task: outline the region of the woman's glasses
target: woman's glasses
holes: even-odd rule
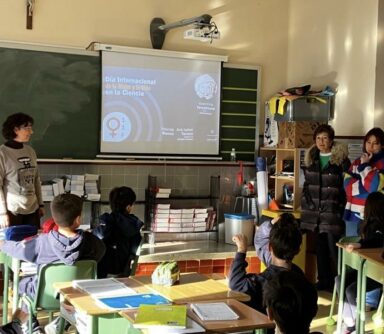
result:
[[[33,127],[30,125],[26,126],[20,126],[19,129],[23,130],[32,131]]]

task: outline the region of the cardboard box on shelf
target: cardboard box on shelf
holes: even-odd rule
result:
[[[313,121],[302,121],[298,122],[279,122],[279,133],[278,135],[279,139],[278,144],[278,148],[308,148],[314,143],[313,138],[313,134],[315,130],[321,123]]]

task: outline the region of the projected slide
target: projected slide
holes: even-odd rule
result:
[[[101,153],[143,154],[212,155],[218,154],[219,145],[220,89],[220,63],[195,61],[196,60],[161,57],[155,60],[153,56],[118,54],[114,53],[107,61],[103,53],[102,82]]]

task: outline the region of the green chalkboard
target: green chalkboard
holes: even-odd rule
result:
[[[236,159],[244,161],[255,161],[255,153],[258,149],[259,117],[260,101],[259,103],[260,68],[256,66],[249,66],[240,65],[236,67],[230,64],[225,64],[222,73],[222,90],[221,113],[220,144],[220,153],[224,160],[229,160],[231,149],[235,147],[236,153]]]
[[[6,48],[0,48],[0,123],[2,124],[8,115],[18,112],[23,112],[31,115],[35,121],[31,144],[37,152],[38,158],[61,158],[65,157],[80,158],[95,158],[98,150],[100,107],[100,57],[96,56]]]

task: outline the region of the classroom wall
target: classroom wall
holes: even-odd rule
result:
[[[331,123],[334,127],[337,135],[362,135],[368,130],[379,120],[375,115],[375,83],[378,5],[378,0],[365,1],[361,0],[340,0],[336,1],[328,0],[319,1],[311,0],[290,0],[290,11],[287,77],[287,81],[292,85],[298,85],[309,83],[316,87],[322,87],[328,83],[338,88],[336,103],[335,118]]]
[[[384,2],[379,0],[378,19],[377,46],[376,59],[377,59],[376,64],[375,101],[375,116],[374,124],[383,128],[384,129],[384,73]]]
[[[84,48],[92,41],[104,43],[150,48],[149,26],[153,17],[162,17],[167,24],[207,13],[213,17],[222,35],[221,40],[215,40],[212,44],[183,39],[183,32],[191,26],[172,29],[167,34],[163,49],[170,50],[225,55],[229,55],[229,62],[254,65],[261,65],[266,74],[262,79],[262,88],[263,100],[285,85],[287,60],[287,50],[288,0],[195,0],[191,1],[169,0],[115,0],[111,1],[99,0],[36,0],[35,12],[33,20],[33,30],[25,30],[25,1],[1,0],[0,5],[0,39],[26,42],[73,46]]]
[[[209,164],[193,165],[151,164],[143,162],[142,164],[112,164],[90,163],[49,163],[39,162],[39,172],[43,181],[48,181],[66,175],[89,174],[96,174],[100,176],[101,201],[108,201],[110,191],[115,187],[125,185],[131,187],[135,192],[137,196],[137,201],[145,201],[145,191],[148,187],[148,175],[157,176],[157,183],[159,187],[167,188],[171,188],[173,195],[193,196],[204,195],[209,195],[210,189],[210,176],[220,176],[220,213],[218,222],[224,222],[224,213],[234,213],[235,196],[240,195],[241,191],[241,185],[239,185],[237,175],[240,170],[239,166],[231,164],[223,164],[213,165]],[[243,167],[243,173],[244,181],[249,182],[255,178],[255,167],[249,164]],[[204,206],[209,205],[208,201],[203,200],[198,203],[191,201],[180,201],[173,204],[176,205],[190,207],[197,204]],[[139,204],[135,206],[135,213],[144,221],[144,205]],[[91,218],[89,203],[86,203],[84,214],[84,223],[88,223]],[[99,212],[104,212],[110,210],[108,205],[103,205]],[[49,209],[45,218],[50,216]]]
[[[0,39],[14,41],[72,46],[84,48],[92,41],[150,48],[149,25],[152,18],[161,17],[168,23],[206,13],[212,15],[223,36],[211,44],[183,39],[182,35],[186,27],[171,30],[166,37],[163,49],[228,55],[230,62],[262,66],[262,102],[278,91],[297,84],[311,83],[315,89],[330,83],[337,85],[339,90],[336,106],[336,119],[332,122],[338,135],[361,135],[374,124],[383,125],[382,117],[374,113],[375,103],[375,78],[378,0],[322,0],[195,0],[191,1],[169,0],[116,0],[112,1],[98,0],[36,0],[33,22],[33,30],[26,30],[25,1],[1,0],[0,5]]]

